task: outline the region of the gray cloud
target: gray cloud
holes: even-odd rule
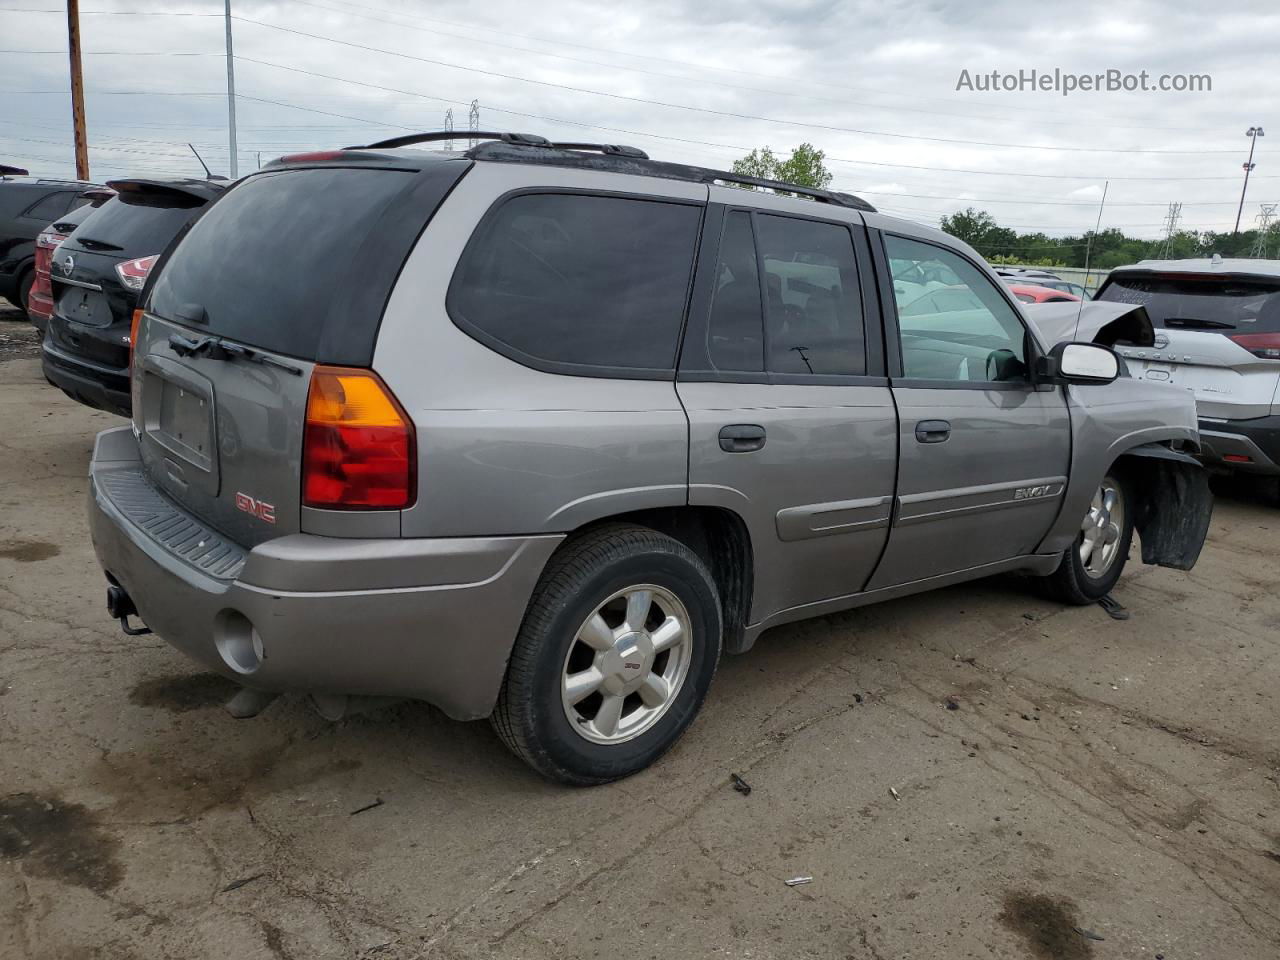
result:
[[[808,140],[826,151],[839,188],[864,194],[881,208],[927,222],[967,205],[985,207],[1004,222],[1060,234],[1091,228],[1103,181],[1112,177],[1103,223],[1155,236],[1167,201],[1180,200],[1187,225],[1223,229],[1233,222],[1249,124],[1272,122],[1278,84],[1274,68],[1280,13],[1273,3],[1181,4],[1084,1],[1035,5],[1007,2],[768,0],[750,5],[670,0],[647,4],[605,5],[576,0],[356,4],[343,0],[232,2],[238,17],[474,70],[362,50],[244,22],[235,22],[241,170],[279,153],[358,142],[411,129],[439,128],[449,105],[460,131],[467,126],[467,103],[479,99],[483,126],[634,143],[657,157],[723,167],[752,146],[768,144],[781,151]],[[192,141],[216,170],[228,167],[222,21],[218,16],[86,16],[82,17],[94,177],[133,172],[199,174],[185,144]],[[2,53],[0,57],[0,152],[47,176],[72,173],[66,54]],[[959,72],[1058,68],[1077,73],[1123,70],[1213,75],[1211,93],[956,93]],[[65,51],[65,18],[52,0],[0,0],[11,7],[49,7],[48,15],[0,10],[0,45],[10,50]],[[1280,199],[1280,166],[1264,138],[1245,214],[1250,221],[1258,201]],[[86,10],[219,13],[218,2],[160,7],[155,0],[85,0]],[[1104,148],[1114,153],[1034,148]]]

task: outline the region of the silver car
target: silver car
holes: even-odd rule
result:
[[[164,256],[153,275],[133,336],[133,424],[99,435],[91,466],[90,523],[113,614],[131,631],[136,617],[190,657],[258,692],[309,691],[336,710],[347,695],[419,697],[458,719],[489,718],[507,746],[542,774],[575,785],[605,782],[639,771],[670,747],[698,713],[722,653],[744,653],[768,627],[990,575],[1022,570],[1071,604],[1101,599],[1120,577],[1136,527],[1145,562],[1190,569],[1210,521],[1192,397],[1166,385],[1120,376],[1117,355],[1100,343],[1047,343],[1028,325],[1017,301],[971,248],[936,230],[881,215],[859,198],[652,160],[630,146],[551,143],[534,135],[486,135],[466,153],[414,148],[448,135],[411,136],[364,147],[283,158],[233,185]]]
[[[1194,394],[1198,407],[1203,459],[1215,469],[1273,476],[1280,476],[1280,260],[1210,258],[1172,261],[1147,261],[1113,270],[1098,293],[1097,300],[1143,305],[1156,330],[1153,344],[1120,347],[1135,376],[1180,387]]]

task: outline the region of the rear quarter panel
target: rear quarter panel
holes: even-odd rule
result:
[[[401,535],[408,537],[482,536],[566,532],[593,520],[645,507],[684,505],[687,501],[688,425],[672,380],[609,379],[552,374],[528,368],[489,349],[456,327],[444,305],[454,268],[475,227],[499,196],[524,187],[558,187],[706,201],[706,186],[647,178],[519,164],[479,163],[456,186],[410,254],[386,309],[373,363],[417,425],[418,499],[401,517]]]
[[[1145,443],[1176,440],[1187,441],[1197,448],[1199,443],[1195,399],[1189,391],[1169,385],[1123,377],[1110,384],[1066,387],[1072,432],[1072,452],[1067,489],[1059,516],[1038,548],[1036,553],[1055,553],[1067,549],[1075,539],[1088,504],[1110,466],[1128,450]]]

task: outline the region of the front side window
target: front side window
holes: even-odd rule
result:
[[[989,278],[964,258],[940,246],[886,234],[885,241],[897,309],[904,377],[911,379],[982,382],[1026,381],[1027,375],[1025,331],[1017,315]]]
[[[484,221],[466,251],[448,293],[450,314],[465,331],[517,360],[586,367],[659,372],[673,369],[690,279],[702,208],[695,205],[627,198],[571,194],[527,194],[509,199]]]

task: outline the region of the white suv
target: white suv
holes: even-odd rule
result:
[[[1098,300],[1142,304],[1156,329],[1154,347],[1118,347],[1129,360],[1133,376],[1178,385],[1195,392],[1204,461],[1222,469],[1280,476],[1280,303],[1280,260],[1214,258],[1143,262],[1113,270],[1096,296]]]

